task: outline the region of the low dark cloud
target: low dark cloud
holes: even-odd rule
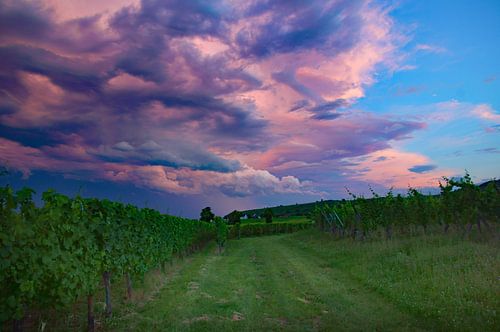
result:
[[[346,100],[342,99],[338,99],[333,101],[320,104],[316,106],[309,109],[309,112],[313,113],[312,118],[319,120],[333,120],[341,116],[341,114],[335,111],[340,108],[348,106],[350,104]]]
[[[159,144],[154,141],[148,141],[136,146],[124,141],[111,146],[101,146],[92,153],[106,162],[124,162],[139,165],[154,165],[165,166],[175,168],[187,167],[194,170],[203,170],[223,172],[234,172],[240,168],[240,163],[235,160],[227,160],[219,157],[196,145],[185,142],[166,141]]]
[[[322,112],[324,113],[315,114],[310,117],[317,120],[332,120],[336,119],[342,115],[338,113],[328,112]]]
[[[375,162],[379,162],[387,160],[388,158],[384,156],[381,156],[373,160]]]
[[[338,99],[333,101],[324,103],[316,106],[310,109],[310,112],[317,113],[321,113],[336,110],[339,108],[344,107],[348,105],[347,101],[343,99]]]
[[[7,139],[18,142],[26,146],[33,147],[49,146],[58,144],[60,140],[54,137],[52,137],[48,131],[43,129],[37,128],[24,129],[20,128],[11,127],[0,124],[0,136]]]
[[[22,45],[10,45],[0,47],[0,58],[2,58],[2,62],[0,62],[0,71],[14,78],[19,71],[23,71],[47,76],[54,83],[67,90],[83,92],[94,92],[98,90],[102,84],[105,78],[98,68],[92,68],[92,65],[86,61],[78,61],[67,58],[41,48]],[[7,85],[8,90],[19,90],[18,82],[13,80],[12,84],[12,89]]]
[[[416,173],[425,173],[433,170],[437,168],[437,166],[435,165],[416,165],[408,169],[410,171]]]

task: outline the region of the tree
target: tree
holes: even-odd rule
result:
[[[270,208],[266,208],[264,211],[264,216],[266,220],[266,223],[272,223],[273,213],[271,209]]]
[[[203,208],[200,214],[200,220],[202,221],[209,222],[213,220],[215,216],[212,212],[210,207],[207,207]]]
[[[228,220],[228,223],[232,225],[236,224],[241,222],[241,212],[234,210],[227,216]]]

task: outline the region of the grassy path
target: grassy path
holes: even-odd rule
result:
[[[113,330],[149,331],[184,330],[198,331],[243,330],[288,330],[292,331],[315,330],[418,330],[426,327],[420,326],[416,318],[401,310],[383,297],[354,281],[332,265],[330,260],[312,254],[295,245],[289,235],[242,239],[230,242],[226,252],[220,256],[216,255],[213,247],[193,256],[159,293],[155,299],[136,311],[112,320],[109,328]]]

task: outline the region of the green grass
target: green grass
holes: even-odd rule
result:
[[[333,240],[329,235],[312,230],[291,234],[242,239],[229,241],[226,251],[218,256],[213,245],[175,267],[175,272],[167,276],[163,288],[145,301],[119,308],[114,317],[105,326],[105,330],[126,331],[238,331],[271,330],[301,331],[305,330],[392,331],[434,330],[495,331],[500,329],[498,314],[500,307],[500,256],[498,247],[493,240],[480,242],[441,235],[396,239],[391,241],[378,240],[364,243],[347,240]]]

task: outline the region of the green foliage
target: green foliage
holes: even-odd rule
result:
[[[235,210],[228,214],[227,217],[229,224],[233,225],[241,222],[241,212]]]
[[[270,208],[272,211],[274,217],[279,217],[302,216],[307,216],[318,206],[326,204],[334,204],[338,202],[337,200],[323,200],[309,203],[286,205],[282,205],[271,207]],[[250,217],[257,216],[263,217],[264,211],[267,208],[262,208],[258,209],[247,210],[241,211],[242,215],[246,215]]]
[[[272,223],[273,214],[272,209],[268,208],[264,210],[264,214],[263,214],[266,221],[266,223]]]
[[[200,221],[210,222],[214,219],[215,215],[212,212],[210,207],[206,207],[204,208],[203,208],[200,214]]]
[[[290,233],[309,228],[313,225],[311,222],[281,222],[279,223],[251,223],[238,225],[230,227],[229,234],[229,238],[249,237],[254,236],[270,235],[277,234],[286,233]]]
[[[432,225],[443,225],[445,233],[452,224],[468,233],[474,224],[481,230],[481,224],[489,228],[489,222],[497,222],[500,214],[500,194],[495,181],[482,188],[473,183],[470,176],[467,172],[464,177],[457,179],[444,178],[439,184],[441,192],[440,196],[424,195],[414,188],[409,188],[408,193],[405,197],[401,195],[394,196],[391,189],[385,197],[381,197],[370,188],[373,196],[369,199],[347,192],[353,199],[348,201],[344,200],[335,204],[325,204],[321,206],[316,206],[310,216],[323,231],[328,231],[341,237],[348,236],[364,239],[379,228],[384,228],[387,238],[391,238],[395,227],[407,233],[415,233],[419,227],[425,233]]]
[[[226,222],[220,217],[215,217],[214,221],[216,232],[216,241],[218,245],[220,251],[222,247],[223,248],[228,237],[228,226]]]
[[[0,288],[0,323],[10,319],[20,319],[27,309],[40,308],[55,308],[72,303],[79,297],[94,293],[99,286],[103,272],[110,272],[114,278],[119,278],[126,273],[141,278],[149,270],[159,267],[170,259],[173,253],[184,251],[215,236],[215,228],[213,224],[164,215],[152,209],[140,209],[134,206],[105,200],[74,198],[70,198],[50,190],[42,194],[43,207],[37,209],[32,201],[33,190],[24,188],[15,193],[7,186],[0,189],[0,284],[7,286]]]

